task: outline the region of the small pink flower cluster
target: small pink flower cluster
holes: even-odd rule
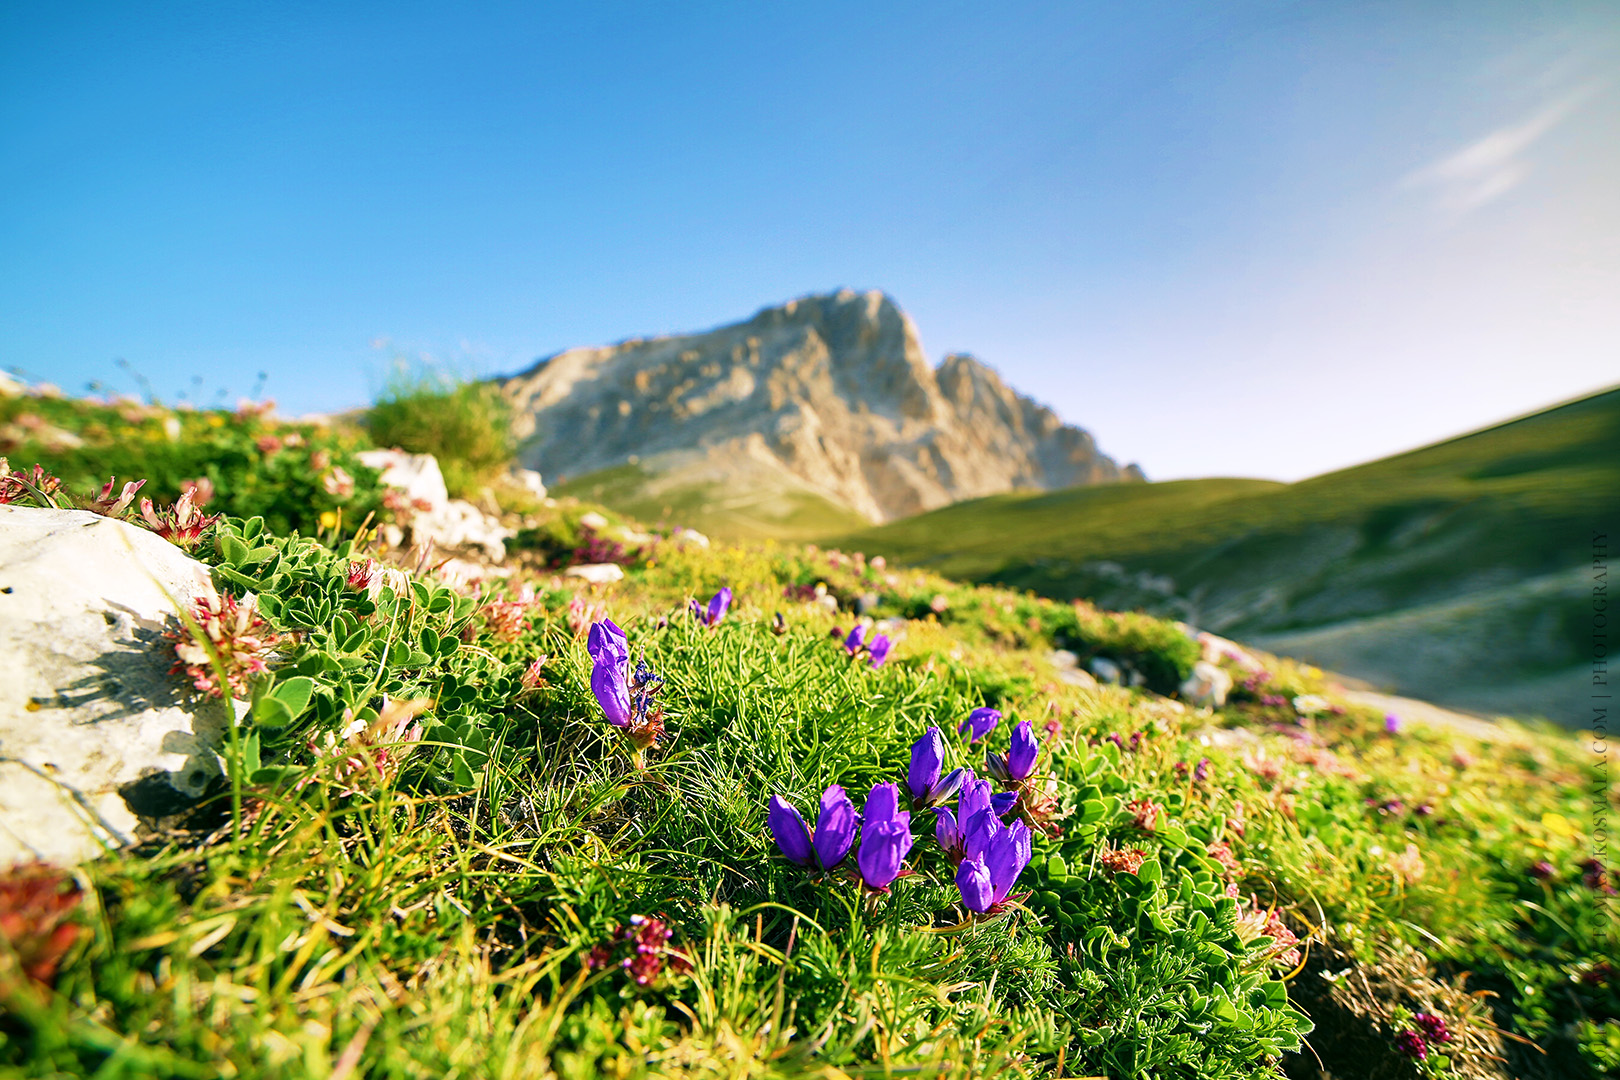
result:
[[[124,484],[119,494],[115,496],[113,492],[117,479],[113,475],[104,486],[99,497],[91,501],[86,508],[100,515],[112,518],[119,518],[130,506],[136,494],[146,483],[145,479]]]
[[[1257,898],[1251,897],[1248,907],[1240,909],[1236,929],[1238,935],[1245,943],[1261,936],[1269,937],[1273,943],[1267,948],[1266,962],[1288,969],[1298,967],[1303,958],[1298,946],[1299,940],[1280,918],[1275,909],[1262,908]],[[1237,897],[1237,888],[1234,883],[1228,890],[1228,896]]]
[[[1151,800],[1133,800],[1127,804],[1127,809],[1132,813],[1134,827],[1143,832],[1152,833],[1156,831],[1156,822],[1160,815],[1165,813],[1165,807]]]
[[[1107,871],[1113,874],[1126,873],[1135,873],[1146,860],[1148,853],[1142,849],[1133,847],[1126,849],[1103,848],[1099,851],[1098,858],[1099,864]]]
[[[589,630],[592,624],[601,621],[606,615],[605,608],[601,603],[587,604],[582,597],[576,595],[570,601],[566,610],[566,621],[571,631],[577,636],[584,636]]]
[[[1413,1018],[1414,1028],[1401,1031],[1395,1038],[1395,1047],[1405,1056],[1420,1061],[1426,1059],[1430,1045],[1442,1045],[1452,1041],[1453,1036],[1443,1018],[1430,1013],[1418,1013]]]
[[[191,617],[196,629],[183,625],[169,633],[177,658],[170,672],[185,672],[198,691],[214,697],[223,697],[227,688],[234,697],[247,698],[250,694],[250,678],[266,671],[265,656],[280,640],[257,610],[255,598],[250,595],[239,602],[230,592],[200,596],[193,603]],[[223,686],[214,665],[215,656],[224,675]]]
[[[691,970],[691,961],[685,954],[669,946],[673,935],[666,923],[659,918],[636,915],[616,930],[610,941],[596,945],[587,954],[586,967],[597,971],[615,965],[627,971],[638,986],[645,987],[652,985],[667,966],[671,974],[683,974]],[[629,946],[629,954],[616,961],[615,957],[625,946]]]
[[[9,504],[30,493],[47,499],[61,487],[61,480],[45,472],[41,465],[35,464],[31,469],[13,470],[5,457],[0,456],[0,504]]]
[[[339,786],[337,794],[348,796],[361,794],[361,781],[378,786],[395,775],[404,759],[423,736],[424,727],[413,718],[431,707],[430,699],[393,700],[385,698],[382,710],[374,720],[353,719],[352,709],[345,712],[346,725],[338,736],[326,731],[322,742],[309,741],[308,746],[312,753],[329,760],[332,775]]]
[[[499,640],[509,642],[518,640],[530,627],[531,610],[536,604],[536,598],[532,587],[526,585],[515,598],[508,600],[493,600],[483,606],[479,612],[490,633]]]
[[[195,508],[192,490],[183,492],[172,508],[157,512],[152,500],[144,498],[140,501],[140,513],[149,529],[165,539],[187,550],[194,548],[201,538],[202,533],[218,521],[223,515],[205,515]]]
[[[1241,864],[1228,843],[1223,841],[1209,843],[1206,848],[1206,852],[1211,859],[1222,867],[1224,876],[1235,877],[1241,874],[1242,870]]]

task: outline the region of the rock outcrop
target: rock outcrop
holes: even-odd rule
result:
[[[1021,488],[1045,489],[1143,478],[1135,465],[1123,469],[1099,451],[1090,435],[1006,386],[992,370],[968,355],[951,355],[937,370],[928,363],[911,320],[883,293],[844,291],[765,309],[748,321],[703,333],[629,340],[613,346],[569,349],[502,383],[515,407],[521,461],[554,477],[574,477],[630,463],[651,471],[684,467],[723,483],[729,472],[754,477],[776,473],[876,522],[906,516],[961,500]]]
[[[186,693],[186,680],[169,672],[175,656],[161,635],[177,622],[175,603],[186,604],[211,590],[207,568],[151,532],[87,512],[0,506],[0,718],[0,869],[33,858],[73,863],[134,840],[140,823],[170,815],[205,793],[222,771],[216,752],[226,729],[224,706],[215,700],[204,704]]]

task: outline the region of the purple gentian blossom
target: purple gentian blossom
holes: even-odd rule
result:
[[[1003,782],[1020,784],[1032,774],[1039,751],[1039,743],[1034,734],[1030,721],[1022,721],[1014,729],[1008,754],[1004,757],[996,752],[988,752],[986,760],[987,771]]]
[[[864,811],[857,864],[862,880],[870,890],[882,892],[902,873],[905,859],[914,842],[909,826],[910,814],[899,809],[898,784],[875,784],[869,794]]]
[[[959,768],[942,776],[944,751],[943,739],[938,726],[931,726],[912,746],[907,782],[915,806],[922,807],[936,805],[954,797],[963,783],[964,771]]]
[[[959,734],[968,735],[970,743],[976,743],[995,729],[1002,719],[1002,713],[993,707],[981,707],[973,710],[958,728]]]
[[[845,859],[854,841],[857,822],[856,812],[844,788],[832,784],[824,792],[820,802],[820,809],[813,840],[799,810],[774,794],[769,803],[768,824],[779,847],[790,860],[805,866],[818,865],[823,871],[833,869]]]
[[[690,611],[705,627],[713,627],[723,618],[731,602],[733,594],[729,587],[722,587],[710,600],[706,607],[700,607],[696,599],[690,600]]]
[[[1021,820],[1005,826],[993,813],[982,812],[976,817],[970,844],[970,853],[958,867],[956,881],[965,906],[980,914],[997,912],[1005,905],[1013,886],[1031,858],[1031,838],[1029,828]]]
[[[871,667],[876,668],[881,667],[886,661],[892,648],[892,643],[889,637],[883,634],[878,634],[869,642],[867,647],[870,657]]]
[[[953,813],[949,807],[936,807],[935,837],[953,863],[959,863],[966,856],[970,829],[975,828],[977,816],[987,811],[998,819],[1013,809],[1017,800],[1017,792],[992,793],[989,780],[976,778],[972,770],[964,770],[957,810]]]
[[[845,639],[844,646],[851,656],[856,656],[863,647],[867,627],[863,624],[856,624]]]
[[[600,662],[606,657],[616,657],[621,663],[629,659],[627,636],[610,618],[591,624],[587,639],[587,652],[595,662]]]
[[[1402,723],[1401,719],[1397,714],[1389,713],[1384,717],[1384,724],[1386,732],[1391,735],[1397,735],[1401,732]]]
[[[592,691],[610,724],[626,731],[634,746],[633,759],[639,768],[643,751],[657,741],[664,731],[661,709],[656,707],[655,699],[664,682],[642,659],[631,672],[627,636],[611,619],[592,623],[587,640],[587,650],[593,661],[591,680]]]

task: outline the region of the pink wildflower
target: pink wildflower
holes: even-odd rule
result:
[[[185,491],[171,508],[160,513],[156,511],[152,500],[143,498],[140,503],[141,515],[149,529],[166,539],[187,550],[194,548],[199,541],[203,532],[219,520],[222,515],[205,515],[194,508],[191,491]]]
[[[136,494],[145,483],[145,479],[125,483],[117,496],[112,495],[117,478],[112,476],[104,486],[99,497],[88,504],[87,509],[107,517],[118,518],[129,508]]]
[[[329,495],[340,498],[346,498],[352,495],[355,487],[353,478],[340,466],[335,466],[323,478],[323,487]]]
[[[396,775],[401,764],[423,735],[423,725],[413,718],[432,707],[431,699],[392,700],[385,697],[382,710],[374,720],[353,719],[352,710],[345,710],[345,719],[349,721],[339,736],[327,731],[320,745],[312,741],[308,745],[312,752],[328,759],[333,777],[340,786],[338,794],[347,796],[361,794],[361,782],[377,786]]]
[[[249,697],[251,677],[267,671],[265,656],[279,639],[256,609],[256,599],[250,595],[239,601],[228,592],[197,597],[190,613],[196,629],[184,625],[169,633],[177,658],[171,672],[185,671],[196,690],[213,697],[223,697],[228,689],[233,697]],[[215,666],[215,656],[224,676],[223,686]]]

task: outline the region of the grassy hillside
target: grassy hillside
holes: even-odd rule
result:
[[[857,513],[830,500],[783,471],[761,468],[722,480],[708,476],[700,465],[661,470],[637,463],[603,470],[553,485],[553,494],[597,503],[649,523],[695,528],[715,538],[735,541],[774,538],[790,542],[814,540],[864,527],[868,522]]]
[[[432,573],[326,510],[313,538],[233,514],[205,527],[195,548],[222,594],[257,597],[265,628],[226,620],[209,649],[214,676],[252,700],[222,750],[225,771],[210,799],[133,846],[75,868],[35,866],[0,874],[0,1075],[26,1077],[762,1077],[1153,1077],[1164,1080],[1596,1078],[1620,1073],[1620,929],[1602,832],[1620,791],[1584,742],[1537,728],[1403,725],[1333,694],[1316,669],[1262,654],[1263,675],[1221,658],[1239,686],[1218,710],[1174,696],[1200,650],[1176,625],[786,545],[650,547],[628,561],[623,581],[598,587],[513,563],[480,584]],[[933,783],[955,766],[980,770],[1009,803],[971,818],[991,857],[952,848],[922,801],[888,805],[884,784]],[[815,870],[782,843],[780,796],[816,825],[830,784],[865,806],[857,846]],[[1088,685],[1054,649],[1124,661],[1148,678],[1143,688]],[[196,454],[258,419],[212,412],[180,427],[172,449]],[[0,481],[0,526],[53,486],[15,457],[30,481]],[[893,646],[882,654],[844,646],[859,605]],[[262,498],[284,447],[228,475]],[[177,693],[207,675],[176,619]],[[976,744],[957,726],[980,706],[1004,715]],[[689,605],[727,587],[734,598],[721,619],[699,620]],[[52,497],[83,507],[98,489],[64,484]],[[939,770],[913,769],[934,727]],[[622,648],[604,649],[603,618],[624,628]],[[968,820],[968,792],[935,799]],[[972,884],[994,869],[1001,893],[985,898]],[[633,676],[638,694],[626,702],[606,689]]]
[[[1584,686],[1566,674],[1589,650],[1589,591],[1579,580],[1595,531],[1613,531],[1620,508],[1620,391],[1609,391],[1437,445],[1290,485],[1240,480],[1205,480],[982,499],[853,535],[847,544],[965,578],[1180,615],[1210,629],[1298,649],[1308,658],[1418,695],[1479,709],[1538,713],[1571,723],[1584,702]],[[1354,642],[1376,638],[1376,650]],[[1483,618],[1494,632],[1478,633]]]

